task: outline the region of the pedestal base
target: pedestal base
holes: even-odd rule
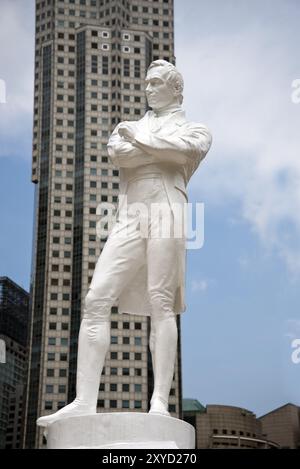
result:
[[[175,418],[145,413],[127,412],[125,413],[99,413],[94,415],[90,415],[66,418],[58,421],[49,426],[47,438],[47,448],[52,449],[130,449],[147,448],[156,449],[158,448],[195,449],[195,428],[186,422]]]

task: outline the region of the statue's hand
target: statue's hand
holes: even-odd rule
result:
[[[134,141],[135,137],[135,128],[131,125],[128,123],[121,123],[118,130],[119,135],[126,141],[131,143]]]

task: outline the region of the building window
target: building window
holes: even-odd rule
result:
[[[130,77],[130,60],[128,59],[124,59],[123,62],[123,73],[124,77]]]
[[[137,346],[141,346],[142,344],[142,338],[140,337],[135,337],[134,340],[134,344]]]
[[[92,55],[91,58],[91,73],[98,73],[98,57],[96,55]]]
[[[123,400],[122,403],[122,407],[123,409],[126,408],[128,409],[129,407],[129,400]]]
[[[108,56],[103,56],[102,59],[102,74],[104,75],[108,75],[109,73],[109,60]]]
[[[140,69],[140,61],[138,60],[134,60],[134,77],[136,78],[140,78],[141,74]]]

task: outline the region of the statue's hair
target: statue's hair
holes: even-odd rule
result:
[[[183,102],[183,96],[184,82],[183,78],[181,74],[173,64],[165,60],[154,60],[150,65],[147,72],[148,72],[154,68],[158,67],[162,67],[164,68],[163,72],[167,74],[166,79],[168,83],[172,86],[175,95],[178,96],[180,104]]]

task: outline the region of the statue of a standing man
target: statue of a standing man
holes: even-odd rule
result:
[[[77,395],[74,401],[55,413],[38,419],[37,424],[45,427],[60,418],[96,413],[97,400],[102,370],[110,342],[110,321],[111,307],[119,301],[119,313],[151,315],[150,349],[152,356],[154,375],[154,390],[151,400],[150,412],[168,416],[168,400],[173,378],[177,347],[177,329],[176,316],[185,310],[184,295],[186,250],[184,233],[178,237],[178,227],[182,226],[182,212],[174,209],[185,205],[187,201],[186,186],[190,178],[210,148],[211,135],[205,126],[187,121],[182,107],[183,79],[173,64],[158,59],[150,65],[146,78],[146,96],[151,109],[138,121],[120,123],[113,132],[108,143],[108,152],[113,164],[120,169],[120,201],[126,199],[126,204],[120,202],[117,220],[98,260],[90,287],[85,299],[84,312],[79,334],[77,372]],[[166,220],[170,220],[169,236],[162,235],[160,229]],[[164,206],[163,214],[150,211],[156,203]],[[148,210],[129,211],[137,203]],[[145,212],[147,220],[145,231]]]

